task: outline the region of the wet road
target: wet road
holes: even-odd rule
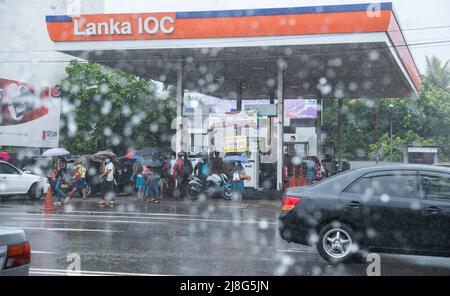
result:
[[[240,203],[226,200],[188,201],[163,200],[160,204],[136,203],[132,197],[118,197],[114,206],[97,206],[95,198],[86,201],[76,198],[53,214],[44,214],[40,211],[44,201],[34,202],[18,198],[0,202],[0,225],[24,228],[32,247],[31,275],[67,275],[67,268],[79,255],[81,275],[277,275],[366,275],[367,264],[350,264],[338,266],[330,266],[318,256],[315,249],[282,241],[277,232],[277,216],[280,202],[244,200]],[[381,275],[450,275],[450,258],[443,258],[381,254]]]

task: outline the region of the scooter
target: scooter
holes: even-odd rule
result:
[[[232,196],[231,184],[228,182],[228,178],[226,174],[223,173],[219,174],[213,174],[207,177],[206,181],[204,183],[200,178],[193,176],[189,178],[187,192],[188,196],[192,199],[196,199],[204,191],[208,196],[212,196],[220,192],[221,196],[226,200],[230,200]]]

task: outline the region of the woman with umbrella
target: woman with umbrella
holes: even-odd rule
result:
[[[239,155],[234,155],[225,157],[225,162],[234,163],[235,165],[231,172],[232,179],[231,186],[233,196],[236,200],[240,200],[245,190],[244,180],[249,180],[250,178],[246,173],[244,168],[242,165],[243,162],[249,162],[247,158],[243,156]]]

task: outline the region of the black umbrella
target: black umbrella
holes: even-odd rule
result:
[[[93,159],[92,155],[88,155],[90,154],[86,155],[83,155],[76,159],[75,163],[80,163],[86,166],[88,165],[90,161],[93,161]]]
[[[141,157],[137,159],[137,162],[144,166],[150,167],[153,168],[160,167],[163,165],[163,161],[155,157],[151,156],[146,156],[148,157]]]
[[[112,159],[116,159],[117,157],[113,152],[109,151],[99,151],[93,155],[93,159],[94,161],[98,161],[100,162],[108,158]]]
[[[140,149],[138,153],[140,157],[151,156],[152,156],[160,152],[161,152],[161,148],[155,147],[145,147],[141,149]]]

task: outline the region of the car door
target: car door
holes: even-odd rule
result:
[[[386,171],[378,172],[367,175],[371,180],[372,195],[366,204],[369,214],[365,216],[365,223],[369,226],[368,235],[372,235],[372,241],[375,247],[403,250],[415,250],[420,249],[422,245],[421,221],[421,203],[417,171],[400,171]]]
[[[421,215],[420,206],[420,198],[416,171],[381,171],[367,174],[363,176],[349,188],[345,190],[342,200],[348,212],[352,212],[352,216],[359,212],[363,215],[364,233],[368,244],[373,247],[396,249],[416,249],[421,239],[421,235],[416,234],[420,228]]]
[[[425,249],[434,252],[450,253],[450,174],[420,171],[421,191],[423,199],[422,204],[423,230],[423,240],[425,245]]]
[[[3,195],[8,194],[20,194],[21,185],[20,175],[21,175],[20,171],[19,171],[12,166],[6,163],[0,163],[0,191],[1,189]]]

